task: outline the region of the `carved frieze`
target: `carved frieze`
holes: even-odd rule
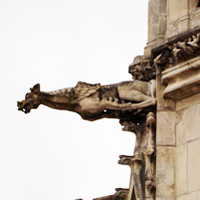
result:
[[[171,42],[165,45],[166,46],[162,51],[162,52],[157,55],[154,59],[154,64],[158,69],[159,67],[163,70],[167,68],[171,67],[179,63],[190,59],[195,57],[199,55],[200,51],[200,33],[196,33],[186,38],[184,38],[172,43]]]
[[[154,56],[153,62],[157,70],[157,73],[161,75],[161,83],[164,87],[163,86],[162,96],[166,101],[170,99],[176,102],[182,99],[190,96],[199,92],[200,92],[200,63],[199,59],[200,51],[200,32],[197,32],[187,36],[188,37],[182,37],[174,42],[170,42],[164,45],[164,48],[159,47],[163,50],[159,53],[154,52],[155,58]],[[159,52],[159,50],[156,51]]]

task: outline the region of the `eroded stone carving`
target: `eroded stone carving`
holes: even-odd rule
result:
[[[155,79],[155,75],[156,75],[154,66],[150,66],[149,61],[149,59],[144,56],[140,56],[142,55],[135,57],[133,62],[129,65],[129,73],[132,75],[133,79],[133,80],[137,80],[148,81],[152,79]]]
[[[148,199],[154,200],[155,190],[154,176],[155,170],[155,114],[152,112],[150,112],[146,115],[146,119],[141,117],[137,122],[135,120],[129,121],[125,121],[121,120],[120,123],[124,126],[123,130],[132,132],[136,134],[136,141],[134,153],[134,156],[129,156],[121,155],[118,163],[124,165],[130,166],[131,170],[131,176],[129,192],[127,200],[132,200],[137,199],[141,200]]]
[[[18,109],[25,113],[29,113],[32,109],[36,109],[41,104],[56,109],[73,111],[81,115],[83,119],[92,120],[100,119],[105,117],[112,118],[119,118],[125,112],[129,112],[133,111],[136,113],[140,112],[146,108],[150,106],[155,106],[156,102],[155,95],[155,80],[151,80],[148,82],[137,80],[132,81],[122,82],[121,83],[103,86],[99,84],[89,84],[84,82],[80,82],[73,88],[67,88],[51,92],[41,92],[39,83],[32,88],[31,87],[31,92],[26,94],[24,101],[18,102]]]
[[[114,195],[110,195],[103,197],[92,199],[95,200],[127,200],[128,191],[129,191],[128,189],[118,188],[114,189],[116,190],[116,193]]]
[[[168,45],[161,53],[154,58],[154,65],[157,67],[162,67],[162,69],[165,69],[173,65],[186,60],[189,59],[190,59],[198,55],[200,51],[200,33],[196,33],[198,34],[194,34],[189,37],[179,41],[178,42],[170,43]]]

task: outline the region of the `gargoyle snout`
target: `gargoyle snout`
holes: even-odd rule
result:
[[[31,93],[27,93],[25,97],[25,100],[18,102],[17,101],[18,110],[24,112],[26,114],[30,112],[32,108],[37,108],[39,106],[38,97],[39,96],[35,95],[32,91]]]
[[[26,100],[21,100],[23,101],[18,102],[20,101],[17,102],[18,110],[24,112],[25,114],[30,112],[30,108],[28,107],[30,107],[28,103],[26,103]]]

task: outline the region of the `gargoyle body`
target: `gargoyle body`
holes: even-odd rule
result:
[[[18,102],[18,109],[26,113],[29,113],[31,109],[36,109],[41,104],[55,109],[72,111],[77,113],[81,115],[83,119],[92,120],[100,119],[105,117],[108,118],[120,118],[119,116],[126,112],[133,112],[137,113],[142,111],[144,109],[156,105],[155,92],[155,80],[151,79],[149,82],[137,80],[123,82],[116,84],[102,86],[99,84],[90,84],[83,82],[79,82],[75,87],[71,88],[67,88],[51,92],[41,92],[39,83],[32,88],[31,87],[31,92],[26,94],[24,101]]]

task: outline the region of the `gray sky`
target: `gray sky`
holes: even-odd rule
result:
[[[1,91],[1,101],[0,152],[0,200],[72,200],[80,197],[86,200],[115,193],[115,187],[129,188],[130,168],[117,164],[119,154],[133,155],[135,137],[132,133],[122,132],[118,120],[104,119],[93,122],[82,120],[80,116],[73,112],[55,110],[42,106],[26,115],[17,111],[17,101],[24,99],[25,95],[34,84],[41,83],[41,91],[50,91],[62,88],[75,86],[78,81],[84,81],[90,83],[110,84],[132,79],[128,71],[128,65],[132,62],[134,57],[142,54],[147,41],[147,6],[148,0],[137,1],[133,0],[70,0],[6,0],[0,2],[0,49],[1,57],[0,61],[1,69],[0,79]]]

